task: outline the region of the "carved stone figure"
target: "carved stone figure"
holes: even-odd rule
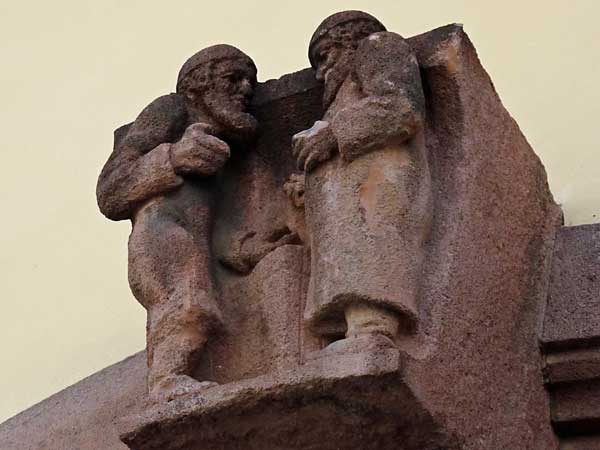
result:
[[[309,51],[313,67],[256,85],[249,110],[261,124],[248,152],[255,121],[243,111],[256,74],[251,61],[235,49],[220,46],[200,53],[183,67],[177,93],[157,100],[131,125],[117,130],[115,150],[101,177],[98,192],[101,209],[112,219],[134,219],[131,241],[131,285],[149,313],[148,348],[151,396],[164,399],[193,390],[166,403],[148,404],[144,380],[148,374],[144,352],[93,375],[0,426],[0,449],[161,450],[303,449],[322,450],[544,450],[600,448],[600,395],[599,258],[600,224],[562,228],[560,211],[549,190],[544,167],[501,102],[463,27],[454,23],[404,40],[364,13],[344,12],[326,19],[316,32]],[[196,380],[213,380],[220,384],[206,389]]]
[[[310,42],[309,57],[318,79],[324,82],[324,117],[311,128],[294,136],[293,151],[300,167],[306,172],[304,201],[311,252],[311,273],[305,317],[319,334],[335,339],[345,332],[346,339],[334,343],[330,348],[340,350],[374,344],[393,345],[400,337],[415,332],[419,319],[417,297],[426,241],[431,225],[432,208],[430,175],[423,135],[425,104],[417,60],[408,43],[398,34],[390,32],[374,17],[360,11],[347,11],[327,17],[317,29]]]
[[[99,177],[97,194],[100,210],[111,220],[131,219],[133,226],[129,241],[129,282],[134,295],[147,310],[148,389],[154,400],[164,400],[214,384],[207,381],[199,382],[191,377],[206,340],[221,327],[222,321],[217,292],[213,277],[213,258],[211,252],[211,229],[213,218],[214,177],[227,161],[231,152],[239,151],[256,130],[257,122],[246,110],[256,82],[256,69],[252,60],[236,48],[226,45],[217,45],[199,51],[185,63],[179,73],[176,92],[156,99],[117,137],[114,150]]]

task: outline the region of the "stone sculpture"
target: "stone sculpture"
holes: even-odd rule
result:
[[[213,220],[214,178],[233,152],[240,151],[256,131],[257,121],[246,111],[256,82],[256,69],[252,60],[236,48],[226,45],[217,45],[199,51],[183,65],[178,76],[176,92],[159,98],[152,102],[123,133],[99,178],[97,193],[100,209],[109,218],[115,220],[131,219],[133,227],[129,242],[129,278],[131,289],[138,300],[147,310],[148,388],[153,399],[167,399],[215,384],[206,381],[201,383],[191,377],[207,339],[220,328],[222,320],[213,275],[214,270],[211,243],[211,229]]]
[[[336,342],[330,348],[337,350],[367,345],[374,340],[386,345],[394,345],[400,336],[412,333],[418,324],[417,295],[424,255],[424,244],[431,228],[432,206],[431,182],[424,140],[425,102],[417,60],[408,43],[398,34],[385,31],[385,27],[375,18],[363,12],[349,11],[332,15],[324,20],[314,33],[309,46],[309,58],[319,80],[324,82],[324,117],[311,128],[294,136],[294,151],[300,167],[306,171],[304,200],[311,251],[311,274],[305,318],[322,334],[331,334],[334,338],[345,332],[347,339]]]
[[[97,194],[102,211],[113,220],[132,219],[130,279],[135,294],[149,312],[148,345],[149,369],[143,352],[85,380],[0,426],[1,449],[160,450],[335,450],[357,448],[365,450],[519,450],[596,449],[600,442],[598,328],[598,225],[561,227],[560,212],[549,191],[543,166],[503,106],[462,25],[448,25],[404,40],[366,13],[350,11],[328,17],[314,33],[310,46],[311,68],[257,84],[248,106],[256,71],[250,59],[232,47],[218,46],[202,51],[182,68],[177,93],[158,99],[131,125],[117,130],[115,149],[101,176]],[[150,397],[143,391],[146,374],[151,388]]]

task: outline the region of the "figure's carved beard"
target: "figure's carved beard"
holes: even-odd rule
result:
[[[231,140],[236,142],[245,143],[252,140],[255,136],[258,124],[254,117],[245,111],[246,106],[244,100],[232,98],[227,95],[211,93],[204,96],[204,102],[211,116],[222,128],[221,133],[226,140]]]
[[[325,110],[327,110],[331,104],[335,99],[340,88],[343,83],[349,75],[352,62],[352,53],[344,53],[339,58],[334,65],[325,75],[324,85],[323,104]]]

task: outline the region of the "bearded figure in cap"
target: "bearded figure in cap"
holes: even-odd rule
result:
[[[424,143],[425,102],[417,60],[409,45],[400,35],[390,32],[374,17],[360,11],[349,11],[331,15],[321,23],[310,41],[309,57],[318,79],[324,83],[324,117],[311,128],[295,135],[292,144],[294,155],[305,175],[305,215],[311,253],[311,270],[305,318],[312,329],[330,343],[328,349],[341,352],[384,346],[398,346],[417,330],[419,321],[418,302],[419,282],[432,215],[431,181]]]
[[[228,159],[231,152],[243,148],[255,132],[258,123],[246,110],[256,83],[256,67],[249,57],[230,45],[216,45],[196,53],[181,67],[175,93],[159,97],[143,110],[133,123],[116,130],[114,149],[99,178],[97,189],[98,204],[103,214],[113,220],[131,219],[132,230],[129,240],[129,283],[134,295],[147,311],[148,388],[151,398],[157,401],[165,400],[212,385],[209,381],[198,381],[191,377],[207,339],[222,326],[217,290],[214,285],[211,240],[215,177]]]

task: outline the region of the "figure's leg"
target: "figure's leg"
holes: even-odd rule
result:
[[[205,387],[205,383],[199,383],[191,377],[207,338],[220,325],[221,319],[217,308],[211,274],[209,248],[203,248],[210,239],[198,239],[197,230],[191,231],[182,214],[172,208],[150,207],[140,213],[135,222],[129,243],[129,279],[133,294],[148,310],[147,337],[148,367],[148,386],[151,396],[158,401]],[[210,233],[207,226],[204,233]]]
[[[315,358],[323,357],[332,353],[348,353],[373,351],[379,348],[395,348],[401,326],[398,314],[372,303],[358,302],[349,303],[344,309],[346,328],[345,338],[334,341],[321,351],[315,354]]]
[[[156,308],[149,312],[147,328],[148,374],[148,386],[150,397],[157,401],[169,400],[177,396],[196,391],[215,385],[217,383],[207,381],[199,382],[191,377],[202,350],[210,334],[210,328],[207,324],[207,318],[202,316],[201,312],[194,308],[188,308],[180,303]]]
[[[347,327],[346,338],[354,338],[372,335],[382,335],[394,341],[397,339],[399,328],[399,321],[397,313],[390,311],[375,305],[364,303],[355,303],[348,305],[345,309],[345,315]]]

